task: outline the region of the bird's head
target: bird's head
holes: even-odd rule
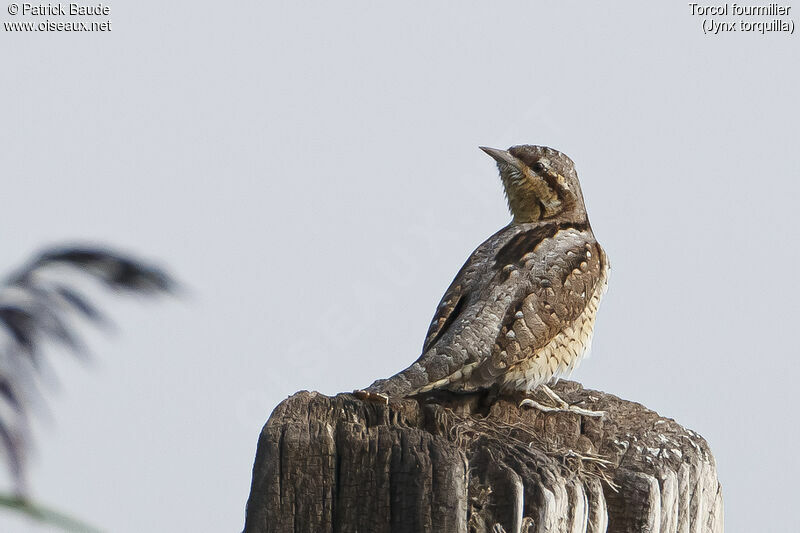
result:
[[[563,153],[548,147],[529,145],[518,145],[505,150],[484,147],[480,148],[493,158],[497,163],[514,223],[522,223],[548,219],[575,222],[586,222],[587,218],[582,194],[573,161]]]

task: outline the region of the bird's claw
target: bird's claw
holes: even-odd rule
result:
[[[542,385],[542,389],[553,401],[558,407],[547,406],[529,398],[524,399],[520,402],[519,407],[532,407],[544,412],[570,412],[589,417],[603,417],[606,413],[603,411],[595,411],[571,405],[562,399],[547,386]]]

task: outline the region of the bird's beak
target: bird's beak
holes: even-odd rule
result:
[[[507,151],[493,148],[485,147],[481,146],[480,149],[497,161],[498,164],[505,164],[510,165],[516,168],[519,168],[519,160]]]

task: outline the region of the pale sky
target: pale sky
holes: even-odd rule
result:
[[[37,430],[37,451],[30,468],[32,497],[114,532],[241,530],[258,433],[274,406],[296,390],[349,391],[402,369],[417,357],[435,305],[471,250],[510,220],[494,163],[476,147],[531,143],[556,147],[575,160],[592,225],[613,266],[609,290],[599,312],[592,355],[572,377],[587,386],[637,401],[702,434],[714,450],[724,493],[728,531],[787,531],[796,527],[794,490],[800,467],[784,446],[800,438],[794,407],[800,371],[797,343],[797,236],[799,80],[798,35],[746,33],[703,35],[702,20],[681,2],[405,2],[391,6],[351,2],[222,3],[141,1],[111,4],[112,32],[0,32],[2,199],[0,273],[6,273],[44,244],[80,240],[108,243],[165,265],[191,289],[189,298],[148,302],[100,297],[120,331],[115,335],[88,334],[94,357],[89,367],[57,351],[51,354],[59,385],[48,387],[49,413]],[[0,531],[46,531],[0,513]],[[3,7],[1,22],[43,19],[9,15]]]

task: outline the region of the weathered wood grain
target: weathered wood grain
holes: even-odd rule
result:
[[[572,413],[545,413],[517,406],[519,398],[444,394],[405,400],[386,406],[361,401],[346,393],[332,398],[314,392],[300,392],[281,403],[272,414],[260,435],[246,517],[245,533],[501,533],[629,533],[721,533],[723,529],[722,495],[710,449],[701,436],[637,404],[600,392],[585,390],[574,382],[561,382],[555,389],[568,402],[608,413],[603,419],[584,418]]]

